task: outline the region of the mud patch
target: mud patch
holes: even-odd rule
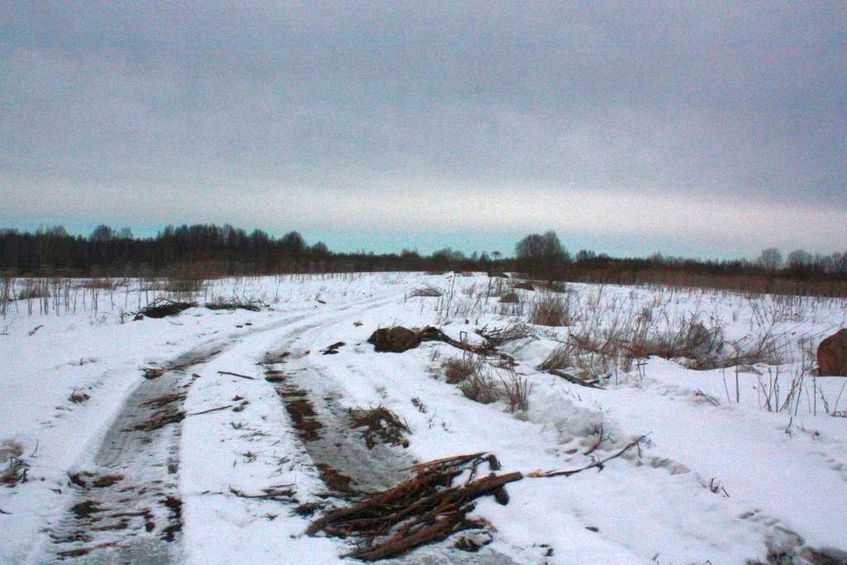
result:
[[[352,478],[341,473],[335,469],[324,463],[317,463],[316,466],[319,470],[320,476],[324,483],[331,489],[340,493],[349,494],[354,492],[354,489],[352,489],[350,484],[354,482]]]
[[[119,474],[111,474],[99,475],[95,473],[87,472],[79,472],[75,473],[67,473],[71,483],[83,489],[96,488],[105,488],[113,486],[124,479],[124,476]]]
[[[272,383],[279,383],[285,381],[285,373],[281,371],[275,370],[269,370],[265,372],[265,381]]]
[[[163,410],[154,414],[148,419],[136,425],[132,428],[124,431],[140,431],[149,432],[158,430],[170,424],[180,423],[185,417],[185,413],[182,411],[167,411]]]
[[[285,380],[274,385],[291,420],[296,433],[326,486],[329,495],[347,499],[384,489],[409,476],[409,472],[401,470],[415,463],[390,441],[383,441],[379,436],[378,424],[385,424],[376,416],[369,419],[375,426],[371,433],[366,422],[362,422],[364,429],[357,429],[350,412],[339,404],[340,398],[331,390],[324,389],[329,380],[317,371],[292,369],[286,372]],[[369,449],[361,438],[366,431],[373,442],[373,447]],[[370,411],[362,410],[360,416]],[[322,390],[311,390],[317,386]]]
[[[57,553],[58,557],[63,560],[73,558],[83,557],[97,549],[111,548],[117,546],[116,542],[107,542],[90,547],[86,547],[70,550],[61,551]]]
[[[175,496],[168,496],[160,502],[164,507],[168,509],[169,513],[168,519],[169,525],[162,530],[161,539],[170,542],[174,541],[177,533],[182,531],[182,500]]]
[[[177,402],[181,402],[185,400],[186,396],[186,392],[176,393],[168,394],[152,399],[141,404],[142,407],[150,407],[160,409]]]
[[[320,434],[317,432],[323,428],[321,422],[317,420],[314,408],[308,398],[308,394],[304,391],[291,384],[285,384],[277,389],[277,393],[283,400],[286,410],[291,418],[298,433],[302,440],[306,442],[311,442],[320,439]]]
[[[92,500],[86,500],[71,507],[71,512],[75,514],[79,518],[91,517],[91,515],[102,511],[100,504]]]

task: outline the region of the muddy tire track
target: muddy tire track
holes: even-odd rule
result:
[[[328,490],[321,497],[332,504],[343,505],[361,498],[370,493],[387,489],[413,476],[406,468],[418,462],[401,447],[378,443],[372,449],[368,448],[360,430],[352,429],[349,412],[343,406],[339,392],[324,389],[332,377],[313,367],[289,368],[286,372],[275,366],[268,371],[268,376],[290,417],[303,449],[312,461]],[[441,542],[417,549],[408,555],[383,561],[387,563],[404,564],[420,563],[429,565],[466,563],[470,564],[507,565],[515,563],[512,559],[488,547],[484,547],[472,554],[454,547],[455,539],[451,538]]]
[[[87,562],[120,562],[149,563],[178,560],[182,526],[181,505],[178,487],[179,447],[186,394],[194,379],[190,370],[208,361],[225,350],[222,344],[207,344],[191,351],[163,366],[161,376],[142,381],[128,397],[120,414],[111,424],[91,465],[83,471],[68,474],[73,492],[72,499],[63,515],[48,531],[51,560],[81,559]]]
[[[184,403],[199,366],[255,335],[286,328],[315,316],[322,318],[325,313],[313,311],[286,316],[270,323],[203,343],[152,371],[145,371],[147,378],[137,385],[108,429],[93,459],[83,470],[69,474],[70,500],[61,514],[46,528],[48,539],[35,562],[78,560],[88,563],[156,563],[182,561],[184,557],[182,546],[182,503],[179,491],[180,444],[185,414]],[[378,302],[371,298],[337,308],[342,312],[358,306],[371,306]]]
[[[302,368],[286,371],[283,377],[277,376],[274,385],[276,391],[289,415],[303,447],[317,469],[332,496],[343,498],[355,497],[386,489],[401,481],[412,477],[411,473],[402,470],[417,462],[400,448],[379,443],[369,450],[359,430],[353,430],[348,411],[341,406],[339,393],[329,392],[318,398],[309,388],[310,383],[327,381],[328,377],[316,369]]]
[[[333,375],[326,370],[309,363],[308,354],[300,357],[285,356],[279,363],[265,363],[267,381],[273,386],[289,417],[301,447],[313,464],[326,488],[326,492],[317,494],[327,503],[340,506],[348,504],[368,494],[390,488],[414,475],[407,468],[419,462],[407,451],[398,445],[378,443],[369,448],[361,430],[354,428],[341,387],[334,383]],[[455,539],[451,538],[440,543],[420,548],[405,556],[384,561],[388,563],[417,563],[436,564],[479,563],[502,565],[515,563],[512,559],[486,546],[473,554],[454,547]],[[277,347],[277,351],[295,348],[297,342],[310,342],[310,327],[305,327],[300,334]],[[315,505],[310,503],[305,505],[311,510]]]

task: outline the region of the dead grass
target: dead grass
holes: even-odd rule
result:
[[[483,357],[467,353],[461,356],[445,360],[442,366],[445,379],[449,384],[457,384],[464,395],[470,399],[483,404],[489,404],[501,400],[505,402],[508,412],[527,411],[529,404],[529,395],[533,387],[525,378],[518,376],[511,367],[502,367],[498,370],[488,365]]]
[[[38,279],[24,279],[23,286],[16,296],[17,300],[29,300],[49,297],[49,283],[46,279],[42,281]]]
[[[542,363],[538,365],[537,369],[541,371],[561,370],[575,365],[573,344],[567,343],[553,349],[548,355]]]
[[[495,402],[500,399],[500,393],[496,382],[491,376],[489,371],[481,370],[473,372],[464,380],[458,385],[465,397],[483,404],[489,404]]]
[[[105,278],[95,278],[82,281],[77,284],[77,288],[103,290],[111,290],[113,291],[121,287],[126,286],[126,283],[117,279]]]
[[[572,324],[570,304],[570,299],[568,295],[563,295],[547,292],[534,300],[531,304],[529,315],[529,322],[536,325],[556,327],[557,326],[568,326]]]
[[[708,327],[694,315],[683,319],[675,330],[651,334],[645,327],[637,327],[628,340],[621,340],[620,345],[627,350],[630,356],[634,358],[643,358],[651,356],[657,356],[668,359],[683,358],[698,360],[704,360],[715,356],[724,344],[722,329],[716,325]]]
[[[23,446],[18,442],[11,440],[5,440],[0,445],[0,483],[9,487],[13,487],[28,480],[27,476],[29,465],[22,457],[23,453]]]
[[[349,413],[352,429],[362,429],[362,435],[369,450],[373,449],[378,442],[397,446],[408,447],[409,443],[404,434],[412,433],[407,423],[385,407],[379,406],[371,409],[350,409]]]
[[[447,383],[452,384],[457,384],[462,382],[469,378],[472,374],[480,370],[483,362],[479,357],[468,352],[461,356],[446,359],[442,364],[444,376]]]
[[[516,374],[514,370],[507,369],[504,375],[499,375],[501,386],[501,398],[506,403],[508,411],[513,412],[524,412],[528,410],[529,406],[529,396],[532,390],[533,386],[527,379]]]
[[[501,295],[499,301],[500,303],[511,304],[515,304],[520,302],[519,296],[514,292],[508,292]]]
[[[519,322],[515,323],[511,323],[503,327],[493,328],[484,327],[476,330],[476,334],[485,339],[488,347],[494,349],[500,348],[507,343],[535,336],[535,331],[525,323]]]

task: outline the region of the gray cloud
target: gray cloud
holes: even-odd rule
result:
[[[392,4],[164,2],[139,4],[6,2],[0,9],[0,134],[2,205],[9,219],[62,215],[95,218],[132,200],[142,221],[167,221],[161,202],[188,213],[199,200],[232,193],[224,209],[196,205],[217,222],[236,216],[251,224],[269,221],[255,206],[263,197],[319,209],[327,198],[345,202],[386,194],[406,214],[401,197],[413,189],[447,202],[460,189],[482,200],[543,193],[551,206],[582,198],[584,215],[607,209],[608,195],[618,195],[650,215],[650,200],[659,197],[689,211],[696,202],[728,208],[797,210],[793,221],[807,222],[822,208],[833,223],[818,225],[814,245],[838,245],[847,238],[844,177],[847,172],[847,9],[843,3],[684,3],[643,8],[634,3],[396,3]],[[318,217],[274,206],[281,228],[293,224],[325,228]],[[360,208],[334,205],[328,222],[360,226]],[[711,230],[711,238],[734,238],[719,217],[696,231]],[[80,196],[58,211],[50,194],[63,188]],[[655,214],[677,227],[673,206],[658,206]],[[646,244],[662,235],[652,221],[641,232]],[[409,218],[415,228],[438,225],[435,217]],[[498,225],[514,220],[496,207]],[[559,229],[585,229],[562,220]]]

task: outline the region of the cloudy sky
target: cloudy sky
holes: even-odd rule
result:
[[[321,2],[41,2],[0,1],[0,226],[28,228],[57,223],[85,232],[100,221],[146,234],[168,223],[223,222],[279,233],[297,228],[310,240],[323,239],[334,249],[453,248],[511,252],[515,240],[529,232],[555,228],[569,249],[587,247],[615,254],[665,253],[706,256],[751,256],[767,245],[829,252],[847,247],[847,12],[846,2],[624,2],[620,3],[432,2],[407,3]]]

